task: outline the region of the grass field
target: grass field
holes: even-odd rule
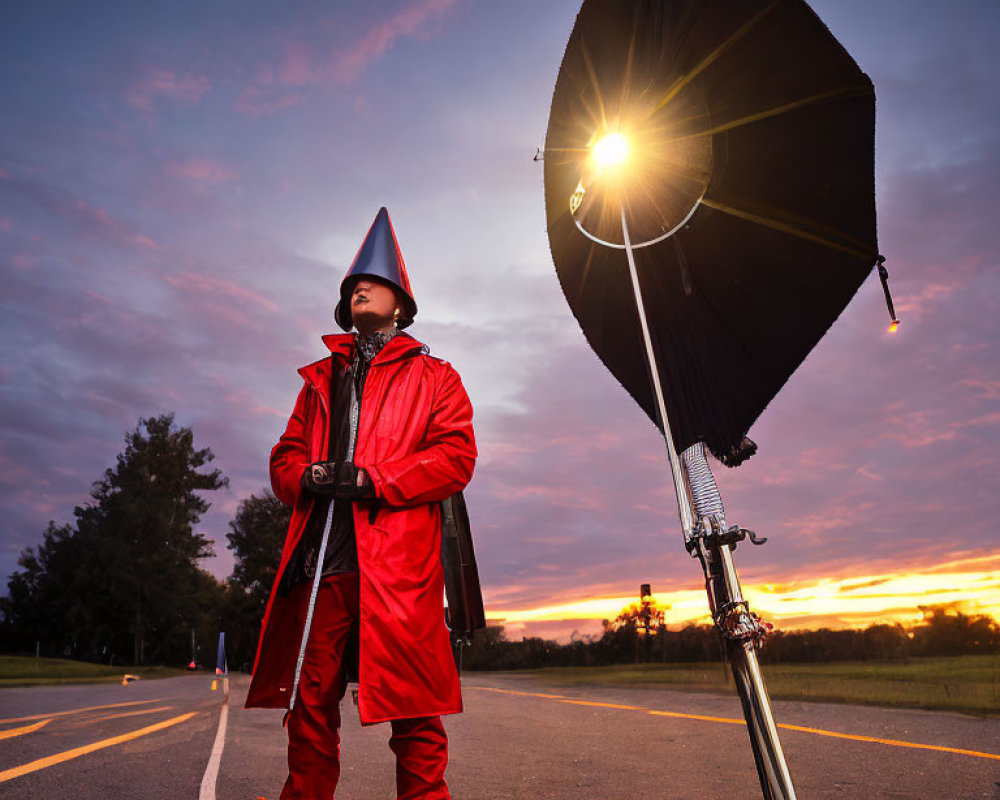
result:
[[[762,667],[771,699],[789,699],[958,711],[981,715],[1000,715],[1000,655],[983,655],[911,659],[906,662],[851,662],[824,664],[773,664]],[[523,671],[553,685],[590,684],[617,686],[664,686],[695,691],[734,691],[728,667],[720,663],[702,664],[643,664],[606,667],[570,667]]]
[[[0,687],[26,686],[69,683],[120,682],[126,672],[144,679],[171,677],[187,673],[180,669],[152,666],[135,667],[131,666],[109,666],[71,660],[22,656],[0,655]]]

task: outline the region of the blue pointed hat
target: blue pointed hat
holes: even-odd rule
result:
[[[397,327],[401,329],[411,324],[417,312],[417,308],[405,266],[387,210],[381,207],[340,286],[340,299],[335,310],[335,320],[345,331],[349,331],[353,324],[350,306],[350,296],[356,283],[363,277],[376,279],[389,284],[398,291],[404,306],[403,313],[397,321]]]

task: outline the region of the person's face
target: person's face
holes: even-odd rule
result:
[[[368,333],[380,330],[391,326],[400,308],[395,291],[387,285],[377,281],[362,279],[356,283],[351,296],[351,311],[354,324],[359,332]]]

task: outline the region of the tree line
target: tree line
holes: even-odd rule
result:
[[[229,667],[250,670],[260,626],[292,511],[267,490],[241,500],[225,536],[236,560],[232,574],[223,582],[199,567],[199,561],[214,554],[212,543],[195,529],[210,505],[203,495],[228,485],[228,479],[210,465],[215,458],[210,448],[196,449],[192,429],[176,425],[172,413],[143,419],[125,436],[125,449],[92,487],[89,502],[73,509],[74,522],[62,526],[49,522],[38,547],[24,549],[0,602],[0,652],[36,654],[111,664],[214,664],[218,633],[225,630]],[[651,662],[713,661],[722,657],[714,627],[690,625],[674,632],[665,626],[663,609],[648,598],[604,622],[602,634],[562,644],[538,638],[508,641],[501,626],[479,631],[463,654],[463,666],[472,669],[504,669]],[[1000,626],[989,616],[969,616],[940,607],[924,609],[924,622],[911,627],[881,624],[861,630],[773,631],[760,657],[766,662],[896,659],[914,656],[988,652],[1000,650]]]
[[[214,555],[213,543],[195,529],[210,505],[203,495],[228,485],[228,479],[211,466],[213,451],[195,448],[192,429],[175,425],[172,413],[143,419],[125,436],[125,449],[92,487],[89,502],[74,509],[72,524],[48,524],[38,547],[24,549],[7,584],[7,596],[0,598],[0,652],[37,654],[111,664],[151,664],[184,665],[193,660],[214,667],[218,633],[225,630],[229,666],[249,669],[255,651],[257,635],[291,512],[267,490],[241,501],[226,536],[236,559],[234,572],[222,583],[198,565],[200,560]]]
[[[654,609],[646,602],[625,608],[614,620],[603,620],[602,634],[578,638],[566,644],[531,636],[515,642],[507,639],[502,626],[491,626],[480,632],[463,655],[463,666],[470,669],[493,670],[573,666],[603,666],[632,663],[687,663],[725,660],[721,642],[714,626],[690,624],[678,630],[670,630],[663,622],[663,609]],[[1000,624],[989,615],[967,615],[947,605],[920,607],[922,621],[913,625],[876,623],[863,629],[774,630],[767,636],[759,657],[763,663],[886,660],[904,660],[912,657],[1000,653]]]

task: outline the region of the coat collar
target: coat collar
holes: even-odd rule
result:
[[[428,352],[428,348],[409,334],[400,332],[387,343],[372,361],[372,366],[383,364]],[[333,359],[349,364],[353,361],[355,345],[354,333],[324,335],[321,340],[329,349]],[[331,375],[331,358],[324,358],[298,369],[299,374],[316,388],[325,394]]]

